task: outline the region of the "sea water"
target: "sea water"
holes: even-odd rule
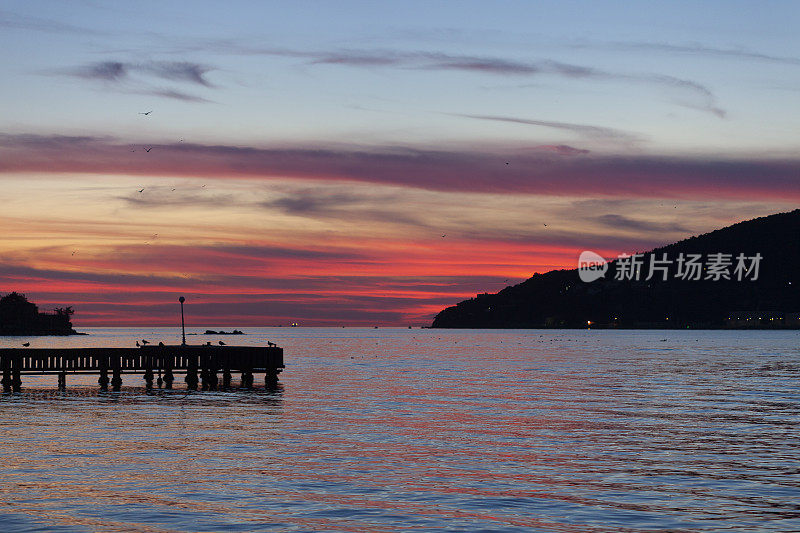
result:
[[[789,331],[428,330],[423,329],[245,328],[246,336],[189,335],[188,342],[263,345],[269,340],[285,347],[285,369],[277,389],[267,390],[260,375],[254,391],[187,392],[179,375],[173,391],[146,391],[140,375],[124,375],[122,392],[99,392],[95,376],[67,375],[67,391],[57,392],[55,376],[23,376],[23,392],[0,396],[0,531],[144,531],[526,531],[593,532],[620,531],[800,531],[800,333]],[[88,337],[0,337],[0,347],[105,346],[135,347],[135,340],[180,342],[175,329],[86,328]]]

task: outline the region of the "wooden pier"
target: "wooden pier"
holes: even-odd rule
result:
[[[171,389],[176,375],[183,374],[188,389],[197,390],[199,384],[204,391],[231,388],[234,373],[240,373],[240,386],[247,389],[253,386],[253,374],[265,373],[265,384],[269,387],[277,384],[278,375],[284,367],[283,360],[283,349],[277,346],[259,347],[225,346],[150,345],[136,348],[102,348],[0,349],[0,369],[3,392],[21,391],[21,375],[57,374],[59,388],[66,388],[66,374],[99,374],[98,384],[102,390],[108,390],[109,383],[114,391],[120,390],[123,374],[142,374],[147,388],[151,389],[155,378],[158,387]]]

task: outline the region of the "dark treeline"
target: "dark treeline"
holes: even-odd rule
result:
[[[74,313],[73,307],[58,308],[53,313],[40,312],[37,305],[28,301],[24,294],[13,292],[0,298],[0,335],[32,336],[37,335],[73,335],[78,333],[72,328],[70,318]]]

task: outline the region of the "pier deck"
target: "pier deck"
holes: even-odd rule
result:
[[[233,372],[241,373],[241,386],[252,387],[254,373],[265,373],[265,383],[269,385],[277,383],[277,377],[283,368],[283,349],[277,346],[259,347],[229,346],[150,345],[137,348],[48,348],[44,349],[26,348],[0,349],[0,370],[2,374],[1,382],[5,392],[21,390],[21,376],[33,374],[55,374],[59,376],[59,388],[65,388],[66,373],[96,373],[100,375],[98,381],[100,388],[106,390],[110,382],[114,390],[120,390],[123,374],[142,374],[147,388],[152,388],[154,379],[158,375],[157,383],[171,389],[175,374],[184,374],[187,388],[196,390],[200,381],[204,390],[216,390],[219,384],[218,374],[222,373],[222,388],[231,387]]]

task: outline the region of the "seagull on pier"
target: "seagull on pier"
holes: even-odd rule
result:
[[[142,347],[141,346],[138,340],[136,342],[136,346],[138,347]]]
[[[218,341],[218,343],[220,346],[224,346],[226,345],[223,341],[219,340],[221,341]]]
[[[143,339],[141,342],[144,346],[145,345],[149,344],[149,341]]]
[[[158,344],[160,347],[164,347],[166,345],[162,342],[158,342],[160,343]]]
[[[206,346],[211,346],[211,341],[207,341]]]
[[[30,342],[24,342],[26,343],[22,343],[23,348],[24,347],[28,347],[30,346]]]

